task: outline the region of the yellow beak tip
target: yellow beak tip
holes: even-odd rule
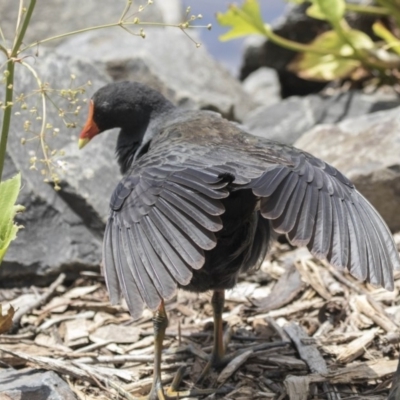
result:
[[[90,141],[88,138],[83,138],[85,139],[79,139],[78,144],[78,148],[81,149]]]

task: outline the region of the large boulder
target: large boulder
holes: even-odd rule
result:
[[[304,135],[295,143],[296,146],[309,152],[321,158],[336,167],[350,178],[362,194],[375,206],[387,223],[391,230],[395,232],[400,230],[400,215],[399,211],[400,197],[400,106],[392,110],[379,112],[352,119],[336,124],[320,125]]]
[[[16,102],[14,111],[22,115],[13,115],[8,144],[4,178],[10,177],[17,171],[22,171],[22,189],[17,203],[26,206],[26,211],[18,216],[18,222],[24,227],[10,247],[0,269],[0,280],[2,285],[46,284],[61,272],[66,272],[71,276],[75,276],[83,269],[98,268],[101,258],[101,240],[108,209],[108,199],[120,176],[116,163],[112,162],[115,137],[107,135],[99,138],[93,150],[98,150],[98,154],[93,154],[83,162],[83,168],[75,169],[73,164],[64,166],[65,158],[54,156],[54,171],[63,177],[61,185],[66,191],[55,191],[52,185],[45,182],[41,170],[46,168],[39,160],[44,158],[42,153],[38,135],[42,121],[41,99],[38,94],[33,94],[39,85],[29,70],[17,64],[15,82],[15,97],[26,94],[27,110],[20,109],[21,102]],[[28,59],[48,89],[48,94],[57,107],[47,100],[47,116],[46,123],[60,130],[59,134],[53,138],[53,129],[46,130],[46,142],[50,149],[67,151],[72,146],[77,147],[78,129],[66,129],[63,119],[59,115],[61,109],[65,110],[65,122],[74,122],[81,127],[86,116],[86,104],[81,102],[82,110],[77,116],[68,114],[69,110],[74,111],[77,105],[71,105],[69,101],[60,95],[59,90],[80,87],[90,80],[92,84],[81,98],[89,96],[98,88],[108,82],[108,78],[95,67],[78,59],[51,54],[43,55],[34,62]],[[64,179],[63,168],[72,175],[85,177],[88,186],[77,192],[69,189],[76,184]],[[30,161],[35,156],[38,160],[36,164],[37,170],[33,170]],[[27,120],[31,123],[30,131],[26,132],[23,127]],[[93,181],[97,177],[97,190],[93,189]],[[4,86],[0,86],[0,96],[3,97]],[[75,75],[76,79],[71,82],[71,75]],[[26,140],[26,144],[22,145],[20,140]],[[103,152],[108,152],[102,160]]]
[[[400,97],[395,91],[390,88],[385,88],[372,94],[368,94],[357,90],[336,94],[332,96],[325,96],[320,94],[301,97],[293,96],[271,106],[262,106],[256,109],[247,115],[242,123],[255,135],[278,141],[287,144],[292,144],[306,132],[318,124],[335,123],[354,117],[400,106]]]
[[[75,0],[39,0],[36,4],[25,38],[25,43],[35,42],[58,35],[90,27],[113,23],[118,23],[127,4],[127,0],[116,0],[112,1],[106,0],[87,1]],[[175,23],[180,22],[183,16],[183,6],[181,0],[167,0],[162,1],[157,1],[150,5],[144,8],[143,12],[138,12],[139,4],[134,2],[124,19],[128,19],[132,21],[134,17],[139,17],[143,20],[153,22]],[[2,17],[2,28],[6,38],[10,39],[14,36],[17,13],[19,5],[19,1],[2,1],[0,4],[0,14]],[[54,40],[56,41],[46,42],[47,46],[58,46],[61,40]]]
[[[198,47],[178,28],[148,28],[144,27],[146,35],[145,40],[122,32],[121,28],[90,32],[71,38],[60,45],[57,49],[58,54],[78,56],[91,60],[107,71],[117,80],[143,80],[141,73],[144,69],[158,88],[173,101],[180,104],[219,111],[229,119],[242,120],[247,113],[256,107],[256,103],[243,89],[240,83],[223,67],[214,60],[203,46]],[[187,32],[196,39],[195,31]]]
[[[277,72],[273,69],[265,67],[261,67],[255,71],[250,74],[242,83],[243,88],[252,98],[256,102],[260,105],[269,106],[278,103],[281,99],[279,82]]]

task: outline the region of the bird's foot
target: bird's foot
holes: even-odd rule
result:
[[[232,355],[225,355],[225,349],[227,349],[229,343],[232,335],[232,330],[230,326],[225,332],[223,336],[222,344],[215,346],[211,354],[207,359],[207,363],[196,382],[197,384],[201,384],[212,369],[221,369],[225,367],[232,359]]]
[[[223,358],[217,357],[215,357],[212,355],[203,369],[199,377],[196,382],[196,384],[201,384],[210,372],[211,370],[216,369],[220,369],[224,368],[231,360],[233,358],[229,356],[221,357]]]
[[[170,387],[164,390],[163,385],[160,379],[156,379],[153,383],[150,393],[146,396],[138,398],[137,400],[178,400],[184,398],[203,396],[221,392],[222,394],[226,391],[219,389],[198,389],[178,390],[185,373],[187,367],[183,366],[178,371]]]
[[[256,352],[274,348],[288,346],[289,342],[281,341],[283,342],[265,343],[251,345],[239,350],[235,351],[223,356],[213,353],[209,357],[202,351],[189,346],[186,350],[198,357],[208,362],[207,363],[196,382],[196,384],[201,384],[206,377],[212,369],[222,369],[232,361],[236,358],[241,356],[242,354],[251,350],[252,352],[256,353]],[[228,338],[231,336],[224,338],[224,348],[226,348]]]

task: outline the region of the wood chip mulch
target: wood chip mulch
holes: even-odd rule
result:
[[[395,274],[395,290],[391,292],[360,283],[347,273],[340,272],[310,256],[306,249],[294,249],[286,244],[276,244],[261,269],[241,276],[236,288],[227,292],[224,316],[226,336],[229,340],[227,353],[233,355],[231,362],[222,370],[212,372],[200,388],[194,385],[206,362],[207,354],[211,351],[213,331],[211,293],[198,294],[181,291],[167,304],[169,320],[163,355],[163,379],[167,388],[179,368],[187,366],[180,390],[218,389],[217,393],[189,397],[201,399],[259,399],[292,400],[325,399],[334,400],[366,399],[371,400],[400,398],[400,394],[390,387],[398,382],[393,377],[398,365],[400,336],[400,273]],[[104,280],[100,274],[88,272],[72,283],[67,282],[62,274],[50,288],[1,289],[0,296],[4,314],[9,303],[17,310],[15,319],[20,326],[13,333],[0,336],[0,368],[37,367],[57,372],[66,380],[79,399],[134,399],[148,393],[152,382],[153,362],[153,341],[152,312],[146,311],[140,320],[132,321],[124,304],[114,307],[109,304]],[[395,239],[400,244],[400,234]]]

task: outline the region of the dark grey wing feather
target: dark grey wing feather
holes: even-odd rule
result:
[[[162,299],[169,299],[174,293],[178,284],[187,285],[192,278],[193,270],[201,268],[205,260],[204,251],[214,248],[216,244],[215,232],[223,229],[220,216],[225,211],[220,200],[227,197],[229,193],[226,189],[229,180],[218,171],[203,168],[197,169],[192,165],[176,166],[166,164],[158,167],[150,163],[134,170],[119,183],[111,199],[112,213],[108,223],[104,240],[103,255],[107,285],[113,302],[117,302],[122,291],[132,315],[137,318],[145,305],[152,310],[156,310]]]
[[[296,222],[292,230],[288,231],[288,236],[291,243],[298,246],[303,246],[308,244],[312,236],[313,232],[318,204],[318,187],[311,185],[307,185],[307,187],[305,195],[304,200],[297,216]]]
[[[272,220],[272,226],[277,232],[286,233],[290,242],[297,245],[306,245],[316,257],[327,260],[333,265],[342,269],[347,267],[353,275],[363,280],[367,280],[374,284],[381,285],[389,289],[393,289],[393,269],[400,267],[399,255],[392,237],[385,223],[376,211],[345,176],[331,166],[308,154],[289,147],[281,147],[281,154],[285,155],[288,161],[287,165],[268,166],[260,176],[253,179],[243,187],[253,189],[254,195],[261,197],[260,210],[263,217]]]
[[[379,239],[381,247],[380,247],[382,267],[381,271],[383,275],[382,277],[383,281],[388,281],[393,280],[393,270],[391,267],[391,260],[395,260],[398,253],[396,248],[393,248],[393,241],[392,237],[385,228],[385,226],[382,218],[375,209],[368,208],[368,204],[361,204],[370,219],[373,226]],[[393,267],[398,269],[399,263]],[[384,249],[388,249],[387,253]]]
[[[327,256],[328,261],[333,265],[339,268],[342,268],[348,265],[348,261],[350,248],[349,235],[349,230],[346,224],[348,220],[347,212],[343,204],[343,200],[341,197],[331,196],[332,204],[332,212],[333,210],[332,219],[333,226],[332,229],[332,241],[330,250]]]
[[[350,248],[351,249],[350,258],[348,265],[349,271],[356,277],[361,280],[366,280],[368,275],[368,269],[365,267],[368,265],[367,252],[367,245],[365,240],[366,234],[364,227],[356,209],[355,203],[346,201],[343,203],[347,209],[349,218],[347,222],[348,223],[350,243],[351,243]]]
[[[222,224],[221,219],[217,216],[213,216],[203,211],[202,208],[198,208],[196,205],[189,202],[172,192],[165,189],[160,196],[169,203],[172,204],[182,212],[189,216],[197,222],[207,230],[212,232],[216,232],[222,229]]]
[[[314,231],[311,239],[308,245],[309,250],[318,258],[325,259],[329,251],[331,243],[332,227],[332,204],[330,196],[328,192],[322,189],[318,192],[318,205],[317,212],[315,220]]]
[[[167,182],[165,188],[167,190],[176,194],[180,197],[185,199],[197,206],[210,215],[218,216],[224,213],[225,209],[221,202],[215,199],[210,198],[202,194],[176,184],[173,182]]]
[[[210,250],[215,247],[216,243],[216,239],[214,234],[206,229],[202,229],[201,225],[189,217],[184,214],[177,208],[163,198],[159,198],[157,204],[157,209],[163,213],[165,217],[169,220],[171,224],[175,224],[183,233],[193,241],[196,245],[205,250]]]
[[[146,235],[146,236],[154,250],[158,256],[170,273],[180,285],[187,285],[190,281],[192,274],[190,267],[185,262],[177,252],[177,251],[161,233],[157,228],[155,224],[152,223],[147,215],[142,221],[141,226]]]
[[[145,269],[158,292],[162,298],[167,299],[171,298],[174,294],[176,287],[176,282],[172,277],[162,261],[157,254],[142,228],[142,223],[140,224],[133,224],[132,229],[134,242],[137,243],[136,248]]]
[[[228,196],[230,193],[224,190],[221,191],[217,190],[226,187],[226,181],[219,184],[217,183],[211,187],[211,186],[201,182],[197,181],[193,181],[187,176],[172,175],[170,178],[171,181],[182,185],[191,189],[199,192],[213,199],[222,199]]]
[[[264,174],[259,178],[253,181],[251,185],[255,194],[261,197],[268,197],[272,195],[281,183],[291,172],[289,168],[279,166]]]
[[[150,220],[165,238],[178,252],[184,261],[193,269],[199,269],[203,264],[205,259],[203,250],[197,246],[182,232],[174,225],[156,208],[154,208],[149,213]]]
[[[107,266],[107,268],[104,268],[104,273],[107,286],[109,288],[110,300],[113,305],[117,304],[120,300],[121,296],[121,289],[118,277],[117,268],[118,268],[114,259],[113,242],[112,236],[113,230],[113,218],[110,218],[107,223],[104,236],[103,247],[103,266]]]
[[[136,231],[130,227],[121,227],[122,238],[122,242],[125,255],[129,267],[123,276],[131,278],[136,285],[138,289],[143,302],[152,310],[156,310],[159,305],[159,295],[156,290],[155,286],[152,282],[148,274],[138,253],[138,237],[131,231]],[[130,296],[129,292],[127,296]]]
[[[118,277],[124,297],[133,318],[139,318],[142,314],[144,304],[136,283],[132,277],[125,253],[122,247],[121,229],[115,224],[113,224],[113,232],[111,237],[112,241],[113,252],[115,259],[115,263]],[[108,286],[110,294],[114,288]],[[105,267],[106,271],[109,267],[106,263]]]
[[[393,279],[392,268],[388,269],[388,265],[390,265],[390,256],[386,250],[384,249],[387,248],[387,243],[381,231],[379,222],[374,218],[374,210],[370,210],[367,203],[363,201],[359,201],[359,207],[360,213],[363,217],[363,221],[364,225],[370,234],[369,237],[369,243],[368,252],[371,253],[371,257],[373,264],[377,268],[369,268],[369,281],[374,284],[377,284],[388,279]]]
[[[261,203],[261,213],[263,217],[270,219],[275,219],[279,217],[283,212],[288,203],[289,199],[297,184],[299,179],[299,175],[295,173],[289,174],[277,188],[273,194],[266,200]]]
[[[299,180],[285,209],[281,216],[276,219],[272,221],[272,225],[275,231],[280,232],[291,232],[295,225],[299,215],[300,210],[303,204],[308,185],[306,181],[302,180]]]

